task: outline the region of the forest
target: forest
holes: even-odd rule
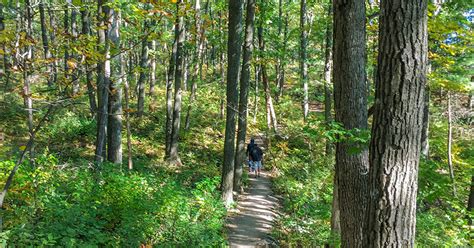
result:
[[[358,247],[472,247],[474,228],[474,3],[469,0],[68,0],[1,0],[0,5],[0,242],[0,247]],[[247,145],[252,138],[263,151],[263,173],[258,177]]]

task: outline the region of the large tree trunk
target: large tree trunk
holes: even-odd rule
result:
[[[97,111],[97,106],[94,86],[92,85],[93,77],[92,70],[90,69],[90,65],[87,57],[83,58],[85,62],[85,68],[84,68],[86,76],[86,83],[88,92],[89,104],[92,116],[93,115],[94,116]],[[84,10],[81,10],[82,28],[82,35],[87,36],[91,35],[90,34],[90,12],[89,12],[86,7]]]
[[[427,85],[425,88],[424,97],[423,118],[423,123],[421,137],[421,153],[424,157],[428,159],[429,157],[429,114],[430,94],[429,88]]]
[[[110,83],[110,87],[108,105],[109,103],[108,128],[108,134],[107,155],[108,161],[118,164],[122,164],[122,145],[121,141],[122,121],[122,84],[124,76],[122,73],[123,55],[120,50],[121,49],[120,42],[120,35],[121,15],[120,10],[111,10],[110,13],[112,19],[111,23],[111,27],[109,31],[109,38],[116,50],[119,50],[119,54],[113,58],[113,79]]]
[[[449,90],[448,93],[447,98],[447,107],[448,123],[448,127],[447,148],[447,152],[448,164],[452,186],[453,194],[456,195],[456,191],[455,182],[454,172],[452,160],[452,111],[452,107],[451,100],[452,94]]]
[[[421,132],[423,121],[423,102],[426,79],[427,59],[427,0],[383,0],[381,4],[379,34],[379,48],[374,113],[370,149],[370,180],[371,198],[369,202],[366,236],[364,240],[364,247],[414,247],[416,215],[416,202],[418,169],[421,146]]]
[[[306,61],[307,54],[306,51],[307,42],[306,19],[306,0],[301,0],[300,5],[300,63],[300,80],[302,84],[303,90],[303,99],[302,103],[303,111],[303,116],[305,121],[309,112],[308,76],[308,69]]]
[[[324,83],[325,95],[324,93],[325,101],[325,119],[327,126],[333,121],[332,114],[332,99],[331,101],[332,96],[332,92],[331,88],[332,84],[331,82],[332,64],[332,22],[332,1],[330,1],[328,8],[328,23],[326,27],[326,39],[325,56],[324,79]],[[330,141],[326,139],[326,155],[330,154],[332,149],[332,145]]]
[[[170,156],[172,131],[173,113],[173,84],[175,76],[176,65],[177,43],[177,38],[176,35],[172,47],[172,51],[170,56],[170,60],[167,75],[168,75],[166,83],[166,102],[167,110],[166,115],[165,138],[165,156],[166,160]]]
[[[237,139],[235,163],[234,176],[234,190],[236,191],[240,189],[243,170],[243,164],[245,160],[245,149],[247,129],[248,96],[249,90],[250,74],[253,46],[254,23],[255,11],[255,0],[248,0],[247,2],[245,32],[245,42],[243,52],[243,58],[240,82],[238,126]]]
[[[178,143],[180,126],[181,116],[182,94],[182,87],[184,47],[185,35],[184,25],[185,5],[182,0],[177,1],[177,14],[176,21],[175,38],[177,41],[176,62],[174,95],[173,116],[172,129],[169,161],[174,164],[180,164],[180,161],[178,153]]]
[[[110,77],[109,43],[106,30],[102,28],[98,28],[98,44],[100,56],[106,60],[104,61],[99,61],[97,65],[98,112],[97,117],[98,117],[97,126],[96,147],[95,152],[96,162],[99,163],[103,162],[105,158],[106,148],[107,127],[108,113],[108,100]],[[98,0],[98,26],[100,27],[109,26],[109,7],[107,7],[107,0]]]
[[[334,83],[335,120],[343,125],[344,129],[358,135],[368,129],[367,116],[367,100],[365,76],[366,53],[365,44],[365,2],[360,0],[334,0],[334,67],[333,71]],[[336,145],[336,174],[338,187],[341,230],[341,247],[362,247],[363,230],[368,196],[369,195],[367,182],[368,176],[368,151],[364,143],[341,140]]]
[[[238,105],[238,79],[241,50],[241,41],[240,37],[242,26],[242,0],[229,0],[229,12],[228,35],[228,43],[227,47],[228,61],[226,96],[227,103],[226,114],[226,124],[224,146],[224,163],[222,169],[222,180],[221,182],[222,198],[226,207],[229,207],[233,200],[233,181],[234,173],[235,151],[235,121]]]

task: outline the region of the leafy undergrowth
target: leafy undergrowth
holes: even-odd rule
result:
[[[177,174],[161,169],[146,169],[130,172],[121,170],[112,164],[104,164],[99,168],[93,168],[86,162],[58,166],[57,160],[54,156],[45,154],[38,157],[36,167],[22,166],[17,175],[14,188],[10,191],[5,209],[5,231],[1,236],[2,241],[13,247],[25,247],[58,246],[65,247],[90,246],[137,247],[141,244],[172,246],[188,244],[193,245],[205,244],[211,246],[218,245],[224,242],[221,233],[223,217],[225,213],[216,190],[219,180],[218,176],[202,178],[193,181],[190,173],[182,172]],[[1,168],[5,170],[13,167],[13,162],[1,162]]]
[[[278,176],[274,181],[275,191],[283,197],[283,215],[278,220],[273,233],[283,247],[320,247],[332,240],[330,233],[330,226],[332,195],[332,185],[333,161],[325,159],[322,132],[320,122],[315,121],[305,127],[301,126],[292,126],[292,132],[287,134],[289,139],[274,142],[273,152],[278,170]]]
[[[219,247],[226,243],[223,232],[224,219],[226,212],[221,201],[219,192],[223,121],[218,118],[218,107],[204,100],[196,105],[192,112],[190,131],[182,130],[180,145],[180,153],[183,166],[171,167],[163,162],[164,138],[164,108],[157,109],[140,119],[136,117],[131,117],[134,170],[128,171],[125,165],[103,164],[99,167],[90,162],[93,158],[96,121],[90,115],[87,108],[70,109],[62,108],[50,117],[37,136],[35,167],[26,162],[20,166],[6,199],[2,212],[3,220],[3,230],[0,234],[0,246],[17,247],[139,247],[143,245],[147,247]],[[26,137],[24,115],[14,119],[18,110],[13,109],[1,113],[1,120],[14,120],[17,132],[6,128],[9,124],[0,120],[0,126],[8,131],[5,144],[10,144],[1,148],[7,150],[0,164],[0,181],[5,182],[21,149],[16,137]],[[126,135],[123,135],[123,160],[127,161]],[[164,91],[160,88],[157,101],[164,102]],[[201,89],[202,94],[210,95],[210,89]],[[36,116],[41,116],[41,110]]]

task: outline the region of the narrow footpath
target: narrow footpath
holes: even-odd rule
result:
[[[229,217],[227,223],[227,231],[229,244],[231,248],[271,247],[277,247],[275,241],[271,238],[270,233],[274,222],[278,215],[279,203],[277,198],[275,197],[271,188],[271,181],[268,172],[263,171],[258,179],[251,175],[250,180],[250,185],[246,192],[238,197],[238,204],[236,213]]]

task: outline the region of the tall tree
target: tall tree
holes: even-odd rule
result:
[[[196,30],[194,38],[195,40],[196,54],[194,57],[194,68],[192,74],[192,83],[189,104],[186,116],[185,127],[188,130],[190,126],[190,118],[191,112],[196,96],[198,73],[202,78],[202,71],[200,74],[201,62],[202,54],[204,49],[203,44],[204,46],[204,29],[202,28],[200,0],[196,0],[195,5],[195,22]]]
[[[245,149],[247,129],[248,95],[249,91],[250,75],[253,46],[255,7],[255,0],[248,0],[246,10],[245,33],[245,39],[243,49],[243,57],[240,81],[238,126],[235,163],[234,174],[234,190],[238,190],[241,185],[241,181],[243,170],[243,164],[245,160]]]
[[[371,199],[369,203],[366,236],[364,240],[364,247],[414,247],[416,214],[416,203],[418,168],[421,146],[421,131],[423,119],[423,102],[426,79],[427,59],[427,0],[381,0],[379,35],[379,48],[374,113],[370,151],[370,179]]]
[[[109,35],[111,43],[119,54],[115,55],[112,61],[113,62],[112,66],[113,78],[111,76],[108,105],[108,124],[107,131],[108,129],[107,157],[108,161],[118,164],[122,164],[122,144],[121,140],[122,122],[122,84],[124,75],[122,73],[123,59],[123,53],[121,52],[120,37],[121,15],[120,10],[110,10],[111,20],[111,27],[109,31]]]
[[[86,76],[86,82],[88,94],[89,101],[89,105],[92,115],[94,115],[97,111],[97,107],[95,91],[93,84],[93,73],[91,69],[91,65],[87,56],[84,55],[85,65],[84,69]],[[82,29],[81,31],[83,36],[89,36],[91,32],[91,28],[90,27],[91,23],[90,18],[90,13],[88,9],[84,7],[81,11]],[[83,1],[83,5],[88,3],[87,1]]]
[[[222,193],[222,198],[226,207],[230,206],[233,201],[233,181],[234,173],[235,151],[235,120],[238,107],[238,79],[241,50],[241,40],[240,36],[242,28],[242,0],[229,0],[229,8],[228,39],[227,46],[228,64],[227,75],[226,98],[227,105],[226,112],[226,124],[224,146],[224,163],[222,169],[221,187]]]
[[[48,64],[48,70],[50,74],[49,75],[47,79],[48,83],[48,86],[52,86],[54,82],[53,83],[54,79],[53,66],[50,61],[51,57],[51,53],[49,45],[48,37],[48,33],[46,24],[45,11],[45,5],[44,1],[46,0],[41,0],[39,4],[40,19],[41,29],[41,34],[43,46],[44,54],[44,58]]]
[[[173,113],[173,117],[171,139],[169,159],[171,163],[175,163],[180,164],[180,161],[178,153],[178,141],[180,128],[181,116],[182,94],[183,66],[185,33],[184,26],[185,4],[182,0],[178,0],[177,5],[177,10],[175,32],[175,38],[177,41],[176,60],[175,79],[174,98]]]
[[[99,52],[101,57],[97,65],[97,88],[98,104],[96,146],[95,152],[96,162],[100,163],[105,159],[106,151],[107,124],[108,116],[108,100],[110,80],[110,48],[107,29],[102,28],[98,28],[98,42]],[[98,27],[108,27],[110,22],[109,21],[110,13],[109,15],[110,8],[107,6],[108,2],[107,0],[98,0]]]
[[[326,124],[331,123],[333,119],[332,116],[332,85],[331,79],[332,67],[332,48],[333,50],[332,43],[332,0],[331,0],[328,7],[328,22],[326,28],[326,34],[325,55],[324,78],[324,90],[325,92],[324,97],[325,103],[324,107]],[[332,146],[330,142],[326,140],[326,154],[329,154]]]
[[[447,97],[447,109],[448,125],[447,146],[447,150],[448,166],[450,174],[450,177],[452,185],[453,194],[456,195],[456,190],[454,172],[452,158],[452,135],[453,123],[452,102],[452,93],[448,90]]]
[[[137,116],[140,117],[144,114],[145,94],[145,85],[147,81],[149,73],[149,69],[150,59],[149,53],[148,36],[146,35],[142,39],[141,43],[140,66],[140,71],[139,78],[137,84],[138,89]],[[150,21],[145,19],[143,26],[144,32],[148,32],[150,25]]]
[[[308,76],[308,67],[306,62],[307,58],[307,50],[306,52],[307,44],[306,15],[306,0],[301,0],[300,5],[300,56],[299,60],[300,66],[300,79],[303,89],[303,99],[302,103],[303,111],[303,116],[305,121],[309,112]]]
[[[335,120],[341,124],[344,129],[357,135],[361,135],[368,128],[367,117],[367,109],[366,74],[365,70],[366,56],[365,39],[366,35],[365,24],[365,0],[334,0],[334,22],[333,26],[334,34],[334,66],[333,70],[335,113]],[[336,145],[336,174],[338,190],[340,213],[341,247],[363,247],[362,242],[368,192],[367,182],[368,164],[368,151],[364,144],[342,139]]]

